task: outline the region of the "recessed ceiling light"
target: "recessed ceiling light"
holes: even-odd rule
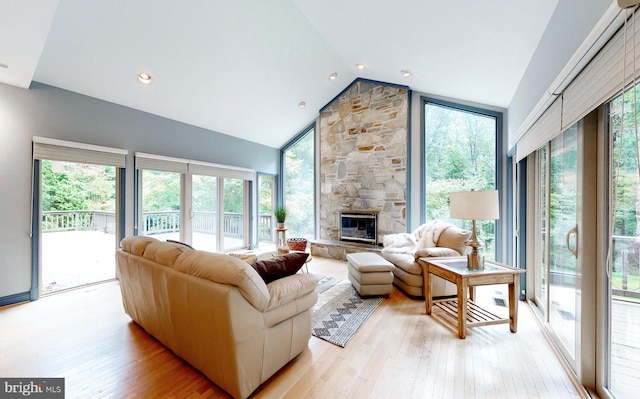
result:
[[[401,70],[401,75],[404,77],[409,77],[413,74],[410,71],[406,70]]]
[[[303,101],[302,101],[298,103],[298,107],[300,108],[304,108],[306,105],[307,104]]]
[[[359,70],[363,70],[367,67],[363,64],[356,64],[357,69]]]
[[[152,83],[152,76],[147,73],[142,72],[137,75],[138,80],[143,84],[148,84]]]
[[[2,63],[0,63],[0,68],[4,68],[6,69],[8,68],[8,64]]]
[[[329,76],[330,81],[331,80],[335,80],[337,77],[337,73],[335,72],[333,73]]]

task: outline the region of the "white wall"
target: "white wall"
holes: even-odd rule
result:
[[[31,209],[32,137],[39,136],[125,149],[131,151],[127,157],[125,234],[133,234],[133,153],[137,151],[254,169],[260,172],[276,174],[279,150],[199,128],[34,82],[29,90],[0,84],[0,254],[0,304],[4,298],[31,291],[31,244],[30,233]]]

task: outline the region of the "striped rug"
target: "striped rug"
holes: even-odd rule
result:
[[[317,337],[344,348],[360,327],[384,299],[383,297],[361,298],[350,282],[329,277],[324,277],[320,281],[316,290],[320,297],[314,308],[312,327],[312,334]]]

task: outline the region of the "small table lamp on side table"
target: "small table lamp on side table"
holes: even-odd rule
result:
[[[476,191],[472,190],[465,192],[454,192],[450,193],[450,217],[457,219],[472,219],[472,235],[465,245],[472,246],[472,252],[467,255],[468,269],[473,270],[480,270],[484,268],[484,261],[478,250],[485,244],[477,238],[476,231],[476,220],[494,220],[499,219],[499,202],[498,191],[494,190]]]

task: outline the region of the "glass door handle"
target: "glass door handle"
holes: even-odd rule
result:
[[[578,244],[578,227],[576,224],[576,226],[568,231],[566,235],[566,245],[568,250],[577,258]],[[575,248],[572,248],[570,244],[570,239],[573,234],[575,237]]]

